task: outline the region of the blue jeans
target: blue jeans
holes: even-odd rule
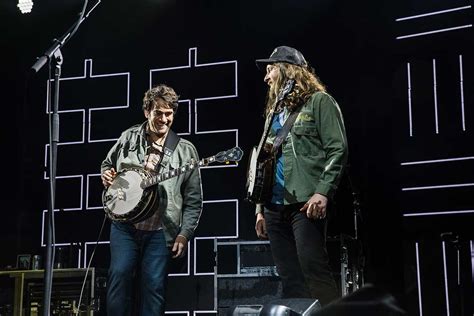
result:
[[[338,297],[337,288],[329,264],[329,260],[326,248],[326,220],[311,220],[307,218],[306,213],[298,211],[304,204],[279,205],[271,204],[265,206],[264,212],[266,227],[270,242],[273,258],[282,282],[284,298],[317,298],[323,306]]]
[[[164,315],[165,307],[165,296],[167,276],[170,259],[170,251],[166,244],[163,230],[153,231],[144,231],[135,229],[132,225],[122,224],[113,222],[111,226],[110,241],[111,262],[108,275],[107,294],[107,312],[109,316],[126,315],[139,315],[143,316],[152,315]],[[134,304],[134,296],[139,299],[138,304]],[[135,305],[138,311],[133,310]]]

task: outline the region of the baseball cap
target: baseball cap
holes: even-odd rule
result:
[[[307,66],[307,62],[302,53],[294,48],[287,46],[280,46],[275,48],[269,58],[265,59],[257,59],[256,64],[259,69],[265,69],[266,65],[278,62],[284,62],[300,66],[305,67]]]

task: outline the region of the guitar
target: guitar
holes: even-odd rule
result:
[[[271,124],[277,111],[276,110],[280,107],[280,103],[291,93],[295,85],[295,80],[289,78],[286,82],[284,87],[280,90],[274,105],[269,114],[269,118],[265,124],[263,133],[258,146],[253,147],[248,167],[246,188],[247,192],[247,200],[253,203],[264,203],[269,197],[271,193],[271,188],[273,180],[274,159],[273,155],[269,154],[270,150],[264,146],[269,133]]]
[[[238,146],[233,148],[216,154],[198,161],[192,160],[181,167],[157,174],[153,174],[141,168],[130,168],[124,169],[118,172],[111,185],[103,191],[102,200],[105,213],[112,220],[117,222],[136,223],[144,220],[152,215],[157,209],[159,200],[157,191],[154,186],[161,182],[178,176],[188,171],[208,165],[217,162],[222,163],[237,162],[241,160],[243,152]]]

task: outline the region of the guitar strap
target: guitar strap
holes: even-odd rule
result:
[[[293,90],[296,83],[294,79],[290,79],[286,81],[285,86],[279,93],[277,100],[273,106],[273,107],[265,123],[264,131],[258,147],[256,148],[262,148],[257,151],[260,158],[260,150],[264,148],[261,147],[265,144],[267,137],[268,137],[272,122],[275,117],[279,112],[277,109],[280,109],[280,102]]]
[[[170,129],[166,138],[165,142],[163,146],[163,154],[160,163],[156,165],[155,171],[158,172],[161,170],[163,170],[168,163],[176,147],[179,142],[180,138],[177,134]]]
[[[298,115],[302,107],[303,106],[299,106],[296,110],[292,112],[286,120],[283,126],[278,132],[274,141],[272,149],[272,154],[276,153],[283,142],[286,138],[291,128],[295,122]]]

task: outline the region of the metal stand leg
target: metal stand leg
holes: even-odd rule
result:
[[[15,282],[14,303],[14,316],[20,316],[24,313],[22,313],[23,309],[23,302],[24,282],[24,273],[21,273],[15,277]]]

